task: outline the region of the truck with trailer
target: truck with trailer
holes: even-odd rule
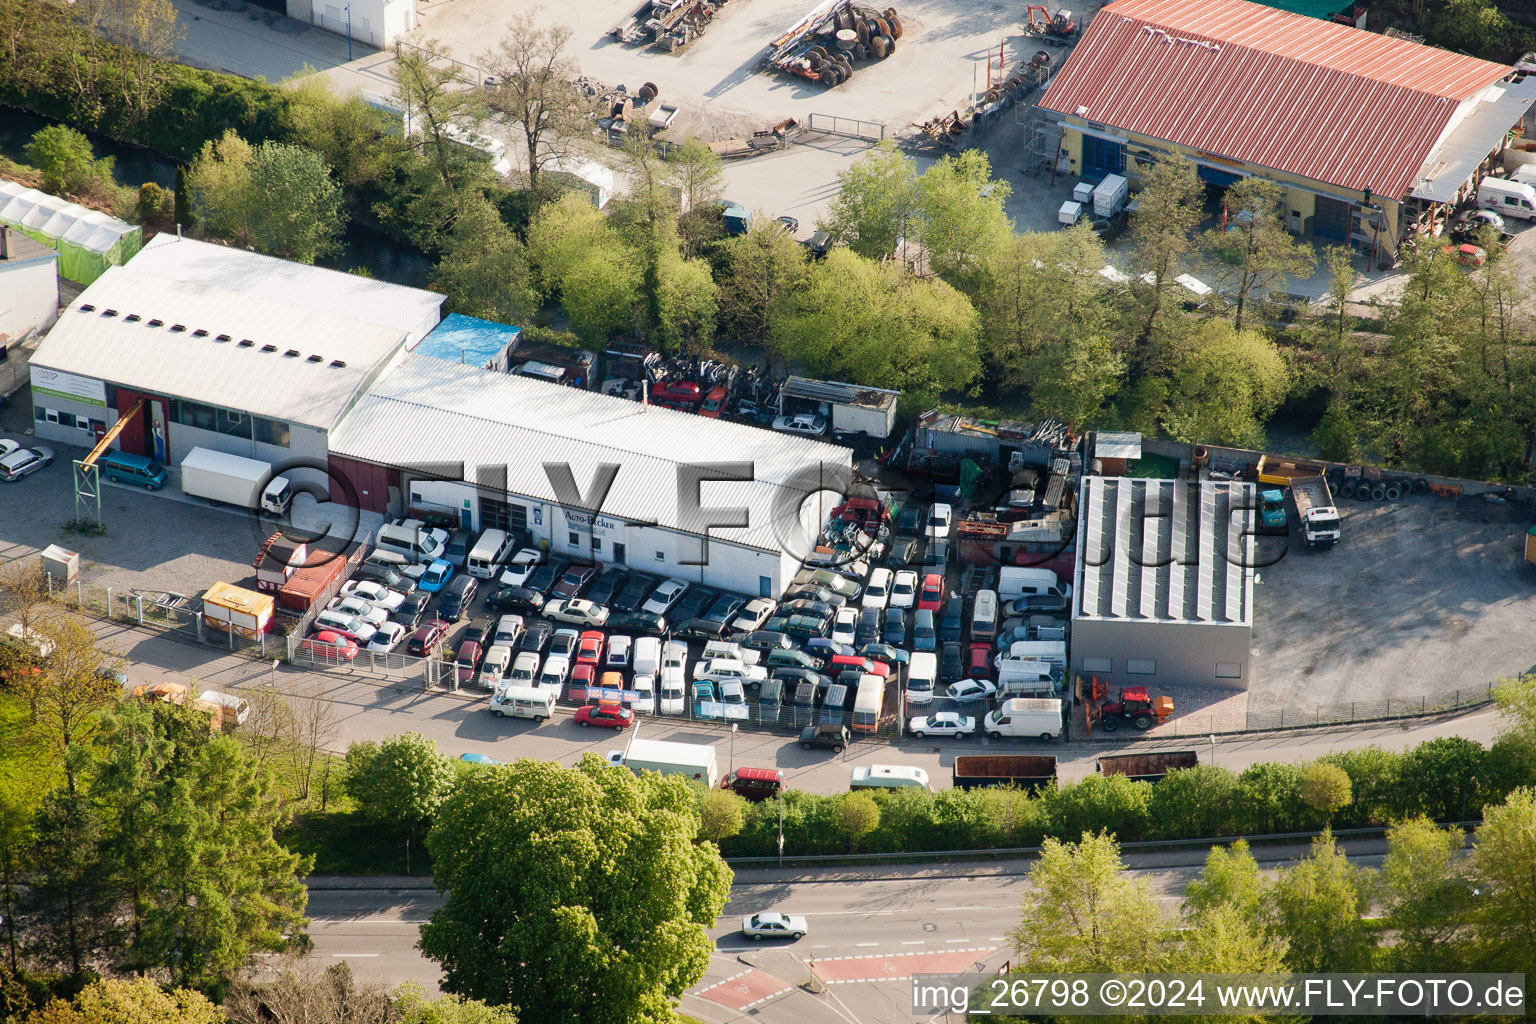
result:
[[[1171,770],[1195,768],[1200,763],[1196,751],[1157,751],[1103,756],[1096,760],[1096,770],[1102,776],[1123,775],[1134,781],[1158,782]]]
[[[1341,521],[1325,476],[1320,475],[1294,478],[1291,484],[1291,494],[1296,507],[1298,520],[1305,541],[1310,548],[1327,548],[1337,544],[1341,538]]]
[[[968,789],[983,787],[1010,786],[1036,791],[1054,783],[1057,777],[1057,758],[1053,755],[988,754],[957,756],[952,769],[952,782],[955,788]]]
[[[697,744],[633,738],[627,748],[608,752],[607,759],[613,766],[626,767],[637,773],[644,770],[682,776],[688,779],[701,782],[712,790],[718,783],[718,762],[714,746]]]
[[[288,512],[294,490],[287,476],[273,476],[273,467],[267,463],[205,448],[192,448],[181,464],[181,485],[184,494],[205,499],[219,505],[229,505],[253,510],[264,516],[280,517]]]

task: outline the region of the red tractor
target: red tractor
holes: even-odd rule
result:
[[[1128,723],[1139,730],[1147,730],[1171,717],[1174,708],[1172,699],[1166,696],[1151,697],[1146,687],[1124,687],[1118,701],[1109,698],[1106,685],[1095,676],[1092,680],[1091,698],[1085,707],[1088,730],[1090,734],[1095,726],[1112,733],[1123,723]]]

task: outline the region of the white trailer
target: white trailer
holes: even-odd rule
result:
[[[718,783],[718,761],[714,746],[668,741],[657,741],[634,738],[626,749],[613,751],[607,755],[611,764],[628,768],[637,773],[645,769],[665,774],[681,775],[688,779],[702,782],[712,790]]]
[[[181,464],[181,484],[184,495],[206,499],[216,504],[231,505],[254,510],[266,515],[281,516],[287,512],[293,493],[290,481],[285,476],[273,476],[272,466],[264,462],[199,447],[191,450]]]
[[[1092,194],[1094,216],[1104,218],[1112,217],[1119,213],[1125,206],[1129,196],[1129,182],[1123,175],[1109,174],[1094,188]]]

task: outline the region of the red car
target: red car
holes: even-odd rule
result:
[[[990,679],[991,672],[992,646],[986,643],[972,643],[968,649],[968,661],[967,677],[978,679]]]
[[[939,613],[945,597],[945,583],[943,575],[934,573],[924,576],[916,608],[920,610],[929,610]]]
[[[653,401],[670,405],[675,408],[683,408],[689,410],[696,408],[703,398],[702,390],[698,384],[684,381],[669,381],[659,383],[651,387],[650,396]]]
[[[716,385],[707,395],[698,414],[707,418],[720,418],[724,410],[727,397],[727,391],[725,387]]]
[[[301,649],[312,656],[350,662],[356,658],[359,648],[355,641],[336,630],[320,630],[300,644]]]
[[[572,700],[587,700],[587,690],[595,685],[596,669],[594,665],[585,663],[576,665],[571,671],[570,682],[570,696]]]
[[[481,661],[482,653],[480,645],[473,641],[466,641],[459,646],[455,666],[457,682],[462,685],[473,682]]]
[[[575,721],[577,725],[584,727],[596,725],[621,730],[631,725],[634,718],[633,712],[618,703],[604,702],[594,705],[587,705],[578,709],[575,714]]]
[[[571,565],[553,588],[552,594],[561,597],[569,598],[578,596],[596,574],[596,567],[591,565]]]
[[[407,642],[407,653],[417,656],[429,656],[444,640],[450,625],[440,620],[432,620],[425,623],[410,636]]]
[[[576,665],[587,664],[596,666],[601,663],[604,651],[605,637],[603,633],[595,630],[588,630],[581,633],[577,644],[575,660]]]

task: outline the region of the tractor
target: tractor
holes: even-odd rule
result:
[[[1125,687],[1118,701],[1109,698],[1107,686],[1094,676],[1092,682],[1091,699],[1085,707],[1089,732],[1096,726],[1107,732],[1115,732],[1122,722],[1144,731],[1163,722],[1173,714],[1173,700],[1166,696],[1151,697],[1145,687]]]

